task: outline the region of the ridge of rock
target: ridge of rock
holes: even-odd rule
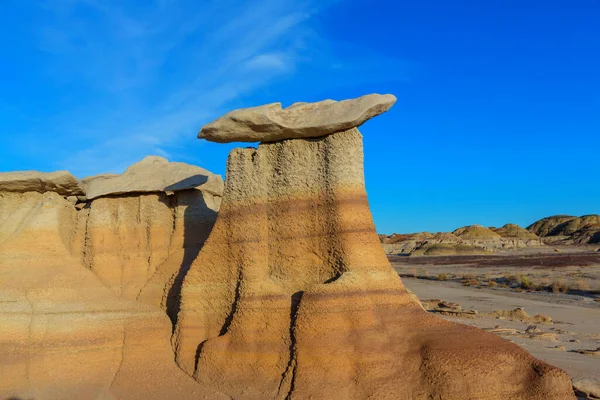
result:
[[[77,179],[67,171],[56,171],[48,173],[36,171],[26,171],[4,172],[0,173],[0,191],[25,193],[23,192],[36,192],[40,193],[49,192],[55,192],[63,196],[83,195],[84,193]]]
[[[286,139],[319,137],[358,127],[368,120],[387,111],[392,107],[396,100],[395,96],[388,94],[370,94],[358,98],[340,101],[327,100],[313,103],[295,103],[286,108],[282,108],[281,103],[275,103],[254,107],[235,110],[230,112],[201,128],[198,138],[221,143],[234,142],[268,142]]]
[[[221,197],[223,189],[223,181],[220,175],[214,174],[200,167],[180,162],[170,162],[165,158],[157,156],[147,156],[142,160],[132,165],[122,174],[104,174],[83,178],[81,182],[88,199],[93,199],[101,196],[131,193],[156,192],[172,192],[195,188]]]

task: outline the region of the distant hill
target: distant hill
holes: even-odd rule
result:
[[[483,254],[503,250],[511,250],[517,248],[545,246],[543,244],[558,245],[569,245],[600,244],[600,215],[596,214],[580,216],[558,215],[546,217],[535,222],[526,228],[510,223],[499,228],[476,225],[465,226],[457,229],[452,232],[440,232],[436,233],[424,232],[405,234],[379,235],[382,244],[387,254],[433,255]]]
[[[484,240],[495,239],[499,239],[502,237],[497,233],[488,228],[484,227],[480,225],[472,225],[459,228],[452,232],[456,236],[462,239]]]
[[[382,244],[387,254],[403,254],[415,256],[420,255],[465,255],[486,254],[497,251],[528,247],[538,247],[543,245],[535,234],[515,224],[507,224],[500,228],[489,228],[479,225],[464,226],[451,232],[443,232],[433,233],[425,232],[406,234],[379,235]]]
[[[592,214],[579,217],[564,215],[559,215],[547,217],[540,220],[527,227],[528,230],[546,239],[543,241],[555,243],[562,242],[566,244],[593,244],[600,243],[600,215],[596,214]]]
[[[533,239],[539,239],[537,234],[519,226],[519,225],[509,223],[500,228],[489,228],[502,237],[507,238]]]

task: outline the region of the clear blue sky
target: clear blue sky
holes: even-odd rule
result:
[[[367,190],[379,232],[444,231],[468,224],[499,225],[510,222],[526,225],[542,217],[556,213],[583,214],[600,212],[600,0],[487,0],[483,1],[317,0],[180,0],[133,1],[101,0],[3,0],[0,11],[0,171],[28,169],[47,171],[66,168],[79,177],[104,172],[119,172],[149,153],[198,165],[223,175],[228,151],[234,146],[202,142],[195,138],[198,128],[228,110],[278,101],[286,106],[295,101],[340,100],[374,92],[395,94],[399,99],[392,111],[364,124]]]

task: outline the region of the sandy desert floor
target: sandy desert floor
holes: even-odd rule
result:
[[[574,378],[591,378],[600,381],[600,254],[588,249],[577,248],[573,252],[563,248],[559,254],[555,251],[507,253],[491,256],[417,257],[389,257],[395,268],[402,277],[404,284],[420,298],[426,308],[446,319],[474,326],[491,331],[525,348],[535,356],[563,369]],[[508,312],[521,307],[529,317],[520,312]]]

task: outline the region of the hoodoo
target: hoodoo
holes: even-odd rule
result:
[[[365,97],[334,104],[330,101],[292,106],[282,111],[280,106],[267,106],[235,111],[201,129],[200,136],[213,141],[260,141],[257,148],[237,148],[230,152],[222,206],[209,238],[184,279],[176,328],[172,338],[178,366],[200,383],[236,399],[376,399],[574,399],[568,374],[535,358],[511,342],[478,329],[443,320],[425,312],[416,298],[406,290],[384,255],[371,217],[364,183],[362,137],[356,127],[369,118],[390,109],[393,96],[370,95],[366,98],[384,105],[361,108]],[[273,124],[265,122],[275,113],[279,119]]]

